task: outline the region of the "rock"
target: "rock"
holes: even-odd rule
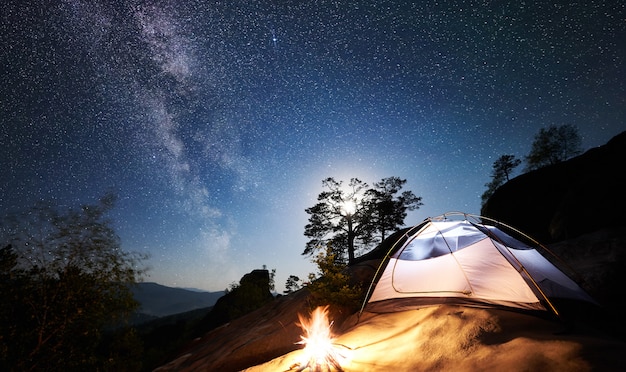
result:
[[[306,315],[309,311],[308,302],[309,292],[303,289],[286,296],[283,296],[248,314],[212,330],[185,347],[173,361],[157,369],[157,371],[235,371],[263,362],[300,348],[297,342],[301,340],[301,330],[298,324],[298,314]]]
[[[558,164],[539,169],[516,177],[497,189],[481,210],[481,215],[509,224],[545,243],[549,243],[577,237],[603,228],[621,226],[625,225],[621,212],[626,208],[626,173],[624,169],[626,162],[626,131],[611,139],[606,145],[591,149],[579,156]]]
[[[243,276],[238,287],[235,288],[222,297],[218,299],[215,305],[209,314],[203,319],[198,327],[198,334],[201,334],[240,317],[263,306],[274,299],[270,289],[270,279],[268,270],[255,270]]]

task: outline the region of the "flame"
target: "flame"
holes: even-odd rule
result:
[[[305,345],[303,351],[303,356],[300,362],[294,366],[299,366],[298,371],[304,371],[307,367],[311,371],[316,371],[329,370],[332,366],[339,371],[342,371],[340,363],[345,357],[340,353],[338,348],[333,343],[334,338],[331,329],[333,323],[329,321],[328,314],[328,306],[318,307],[311,313],[310,319],[306,319],[302,315],[298,314],[299,321],[298,325],[302,328],[304,334],[300,336],[302,340],[297,343]]]

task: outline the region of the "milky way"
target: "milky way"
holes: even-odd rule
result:
[[[371,184],[387,176],[407,178],[407,188],[423,198],[424,206],[409,217],[408,224],[454,209],[477,214],[493,161],[503,154],[527,155],[535,132],[550,125],[573,124],[579,129],[585,149],[603,144],[626,128],[626,9],[620,1],[556,2],[425,1],[421,2],[359,1],[278,2],[146,1],[9,1],[3,7],[0,33],[1,89],[0,145],[1,159],[0,211],[6,213],[28,207],[41,198],[65,205],[90,203],[112,189],[120,198],[112,216],[124,248],[150,253],[151,279],[167,285],[221,290],[247,272],[263,265],[277,269],[278,290],[291,273],[303,277],[315,269],[301,253],[304,248],[305,209],[314,203],[324,177],[358,177]]]

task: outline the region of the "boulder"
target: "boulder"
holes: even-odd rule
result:
[[[274,299],[270,289],[270,278],[268,270],[255,270],[244,275],[240,281],[239,285],[217,300],[216,304],[199,325],[197,334],[202,334],[205,332],[227,323],[261,307]]]

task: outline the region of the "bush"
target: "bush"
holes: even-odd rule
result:
[[[138,281],[144,271],[138,267],[144,256],[123,251],[110,221],[106,216],[113,206],[115,197],[107,194],[97,205],[85,205],[77,209],[68,209],[49,204],[42,204],[20,215],[6,217],[0,224],[0,240],[5,239],[7,243],[0,252],[0,370],[91,370],[104,369],[110,358],[106,353],[97,353],[103,346],[103,330],[123,323],[137,306],[129,286]]]
[[[363,293],[362,286],[358,283],[351,283],[351,278],[347,271],[347,267],[342,260],[337,258],[337,255],[329,244],[324,252],[319,253],[312,261],[319,267],[319,275],[311,274],[309,276],[310,281],[307,287],[312,294],[311,303],[312,307],[324,305],[332,305],[353,310],[358,309],[361,303]]]

